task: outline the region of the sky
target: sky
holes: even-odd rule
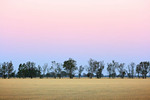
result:
[[[51,66],[51,61],[55,60],[57,62],[63,63],[63,61],[69,59],[67,58],[72,58],[77,61],[77,66],[84,65],[88,65],[88,60],[91,58],[100,61],[104,60],[105,65],[113,60],[126,63],[126,65],[132,62],[138,63],[141,61],[150,61],[150,0],[0,0],[0,63],[3,63],[5,61],[12,61],[16,70],[19,64],[29,61],[34,61],[36,65],[40,64],[41,66],[47,63]]]

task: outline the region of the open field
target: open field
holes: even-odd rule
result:
[[[150,79],[0,79],[0,100],[3,99],[11,99],[18,100],[23,99],[40,100],[44,99],[49,100],[150,100]]]

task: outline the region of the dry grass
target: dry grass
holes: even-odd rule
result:
[[[45,99],[50,100],[150,100],[150,79],[142,80],[144,79],[0,79],[0,100],[3,99],[11,99],[18,100],[22,99],[27,100],[25,99],[41,100]]]

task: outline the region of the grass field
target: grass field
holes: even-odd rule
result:
[[[11,99],[18,100],[22,99],[27,100],[33,99],[34,100],[150,100],[150,79],[0,79],[0,100],[6,99],[7,100]]]

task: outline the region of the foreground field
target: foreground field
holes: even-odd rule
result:
[[[18,100],[22,99],[26,100],[27,99],[40,100],[44,99],[51,100],[150,100],[150,79],[142,80],[144,79],[0,79],[0,100],[3,99],[5,100],[10,99]]]

